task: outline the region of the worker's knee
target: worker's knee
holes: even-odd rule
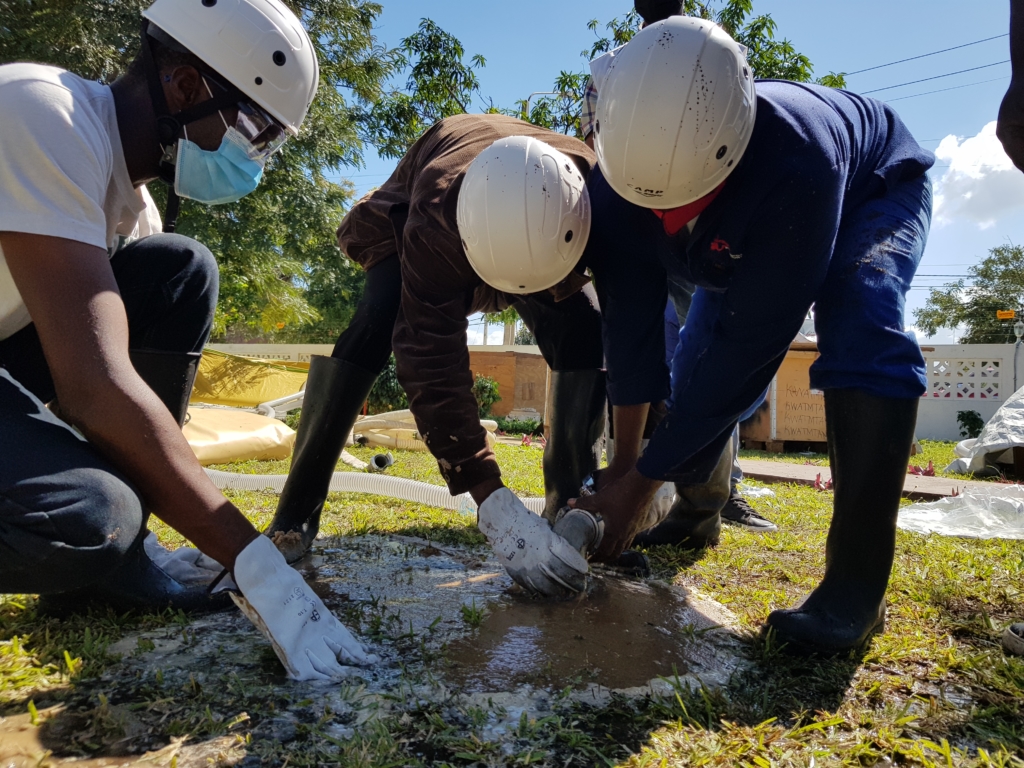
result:
[[[187,303],[202,309],[212,318],[215,310],[219,291],[219,270],[215,257],[207,247],[195,240],[178,234],[162,234],[146,238],[157,257],[164,262],[163,271],[168,280],[169,289],[174,295],[175,302]]]
[[[34,479],[30,494],[20,496],[13,492],[0,497],[0,529],[3,533],[0,548],[4,551],[0,568],[0,592],[51,593],[76,589],[97,581],[116,569],[144,534],[146,519],[143,503],[134,488],[114,473],[98,467],[81,467]]]
[[[148,306],[154,301],[177,307],[188,307],[190,311],[202,314],[212,319],[216,305],[219,289],[219,273],[216,259],[208,248],[192,238],[172,233],[162,233],[139,239],[122,248],[116,253],[111,262],[120,290],[127,304],[131,304],[134,298],[144,299]]]
[[[88,476],[82,493],[82,507],[88,540],[98,546],[100,559],[120,559],[129,551],[145,529],[146,515],[142,502],[135,489],[123,480],[114,475],[99,469],[81,470]]]

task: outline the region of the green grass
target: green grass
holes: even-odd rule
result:
[[[1024,660],[1005,657],[998,645],[1002,627],[1024,615],[1024,543],[963,540],[899,532],[887,629],[863,654],[834,660],[792,660],[756,634],[771,609],[792,605],[814,587],[821,575],[832,495],[797,486],[774,486],[777,497],[751,501],[756,509],[780,525],[778,533],[757,535],[726,527],[720,547],[696,554],[663,547],[649,552],[658,575],[696,589],[730,607],[747,633],[752,667],[719,692],[679,688],[676,697],[613,701],[595,708],[556,695],[552,715],[536,719],[523,715],[513,736],[498,745],[483,737],[486,713],[455,701],[430,703],[411,693],[397,694],[389,714],[358,728],[345,713],[332,712],[299,686],[292,699],[269,687],[259,670],[205,684],[116,678],[108,646],[130,631],[178,623],[187,636],[188,619],[171,614],[119,617],[105,612],[59,621],[38,616],[34,597],[0,597],[0,716],[63,703],[92,741],[68,736],[72,752],[105,754],[133,731],[124,723],[141,721],[148,729],[131,744],[152,749],[182,736],[195,741],[235,734],[251,765],[318,766],[534,765],[727,766],[1024,766]],[[442,542],[482,543],[471,519],[448,512],[366,496],[332,495],[323,523],[328,534],[405,532]],[[541,494],[540,450],[499,445],[497,452],[511,488],[525,495]],[[427,454],[398,452],[392,474],[441,483],[435,464]],[[275,495],[236,492],[231,497],[257,525],[265,525],[275,511]],[[372,615],[364,624],[399,647],[414,642]],[[294,738],[280,739],[267,725],[286,713],[298,714]],[[226,466],[233,471],[284,472],[287,462]],[[160,537],[172,546],[181,538],[159,526]],[[927,443],[925,457],[944,455],[945,448]],[[482,607],[470,606],[465,621],[472,625]],[[268,650],[260,668],[275,664]],[[374,451],[355,449],[364,461]]]

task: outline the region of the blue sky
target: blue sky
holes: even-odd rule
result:
[[[926,287],[947,281],[925,275],[961,275],[991,248],[1008,241],[1024,243],[1024,175],[1010,169],[994,138],[982,131],[994,119],[1010,73],[1010,64],[1001,64],[972,72],[878,92],[874,97],[889,100],[924,146],[941,152],[933,177],[941,200],[926,254],[908,301],[907,324],[913,321],[912,310],[922,305],[927,295]],[[462,41],[468,55],[483,54],[488,66],[479,72],[482,95],[505,107],[535,91],[548,91],[560,69],[579,70],[585,65],[579,54],[595,39],[585,24],[594,17],[604,22],[629,10],[629,0],[594,0],[588,3],[553,0],[522,0],[502,2],[383,0],[384,11],[378,25],[379,41],[392,46],[414,31],[421,17],[428,16]],[[1010,4],[1004,0],[981,0],[966,7],[951,0],[816,0],[754,0],[755,12],[772,14],[780,33],[811,59],[818,74],[834,71],[851,72],[1006,33]],[[849,89],[863,92],[1008,60],[1008,39],[1001,39],[848,78]],[[369,156],[367,167],[346,174],[362,193],[383,182],[396,163]],[[933,341],[950,342],[953,334],[941,333]],[[924,92],[956,87],[946,92],[918,96]]]

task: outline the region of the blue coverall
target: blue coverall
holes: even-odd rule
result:
[[[757,113],[751,143],[719,195],[699,217],[694,228],[669,237],[655,214],[621,199],[596,170],[589,183],[594,219],[586,256],[601,300],[610,400],[616,406],[669,400],[669,411],[637,465],[640,474],[655,479],[697,484],[707,480],[739,418],[768,387],[813,303],[820,356],[810,371],[813,389],[860,388],[880,397],[915,398],[925,393],[925,363],[915,338],[904,329],[904,301],[924,249],[931,218],[932,192],[926,173],[935,157],[919,146],[893,110],[877,100],[819,86],[767,80],[757,82]],[[686,280],[698,286],[673,362],[672,390],[670,394],[663,331],[668,282]]]

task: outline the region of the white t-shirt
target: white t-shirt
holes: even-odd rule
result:
[[[144,188],[135,189],[129,177],[120,141],[112,92],[110,88],[54,67],[32,64],[0,65],[0,230],[61,237],[113,251],[121,237],[140,237],[159,230],[159,217],[152,217],[155,207]],[[0,250],[0,341],[29,325],[31,319]],[[139,218],[149,203],[149,215]]]

